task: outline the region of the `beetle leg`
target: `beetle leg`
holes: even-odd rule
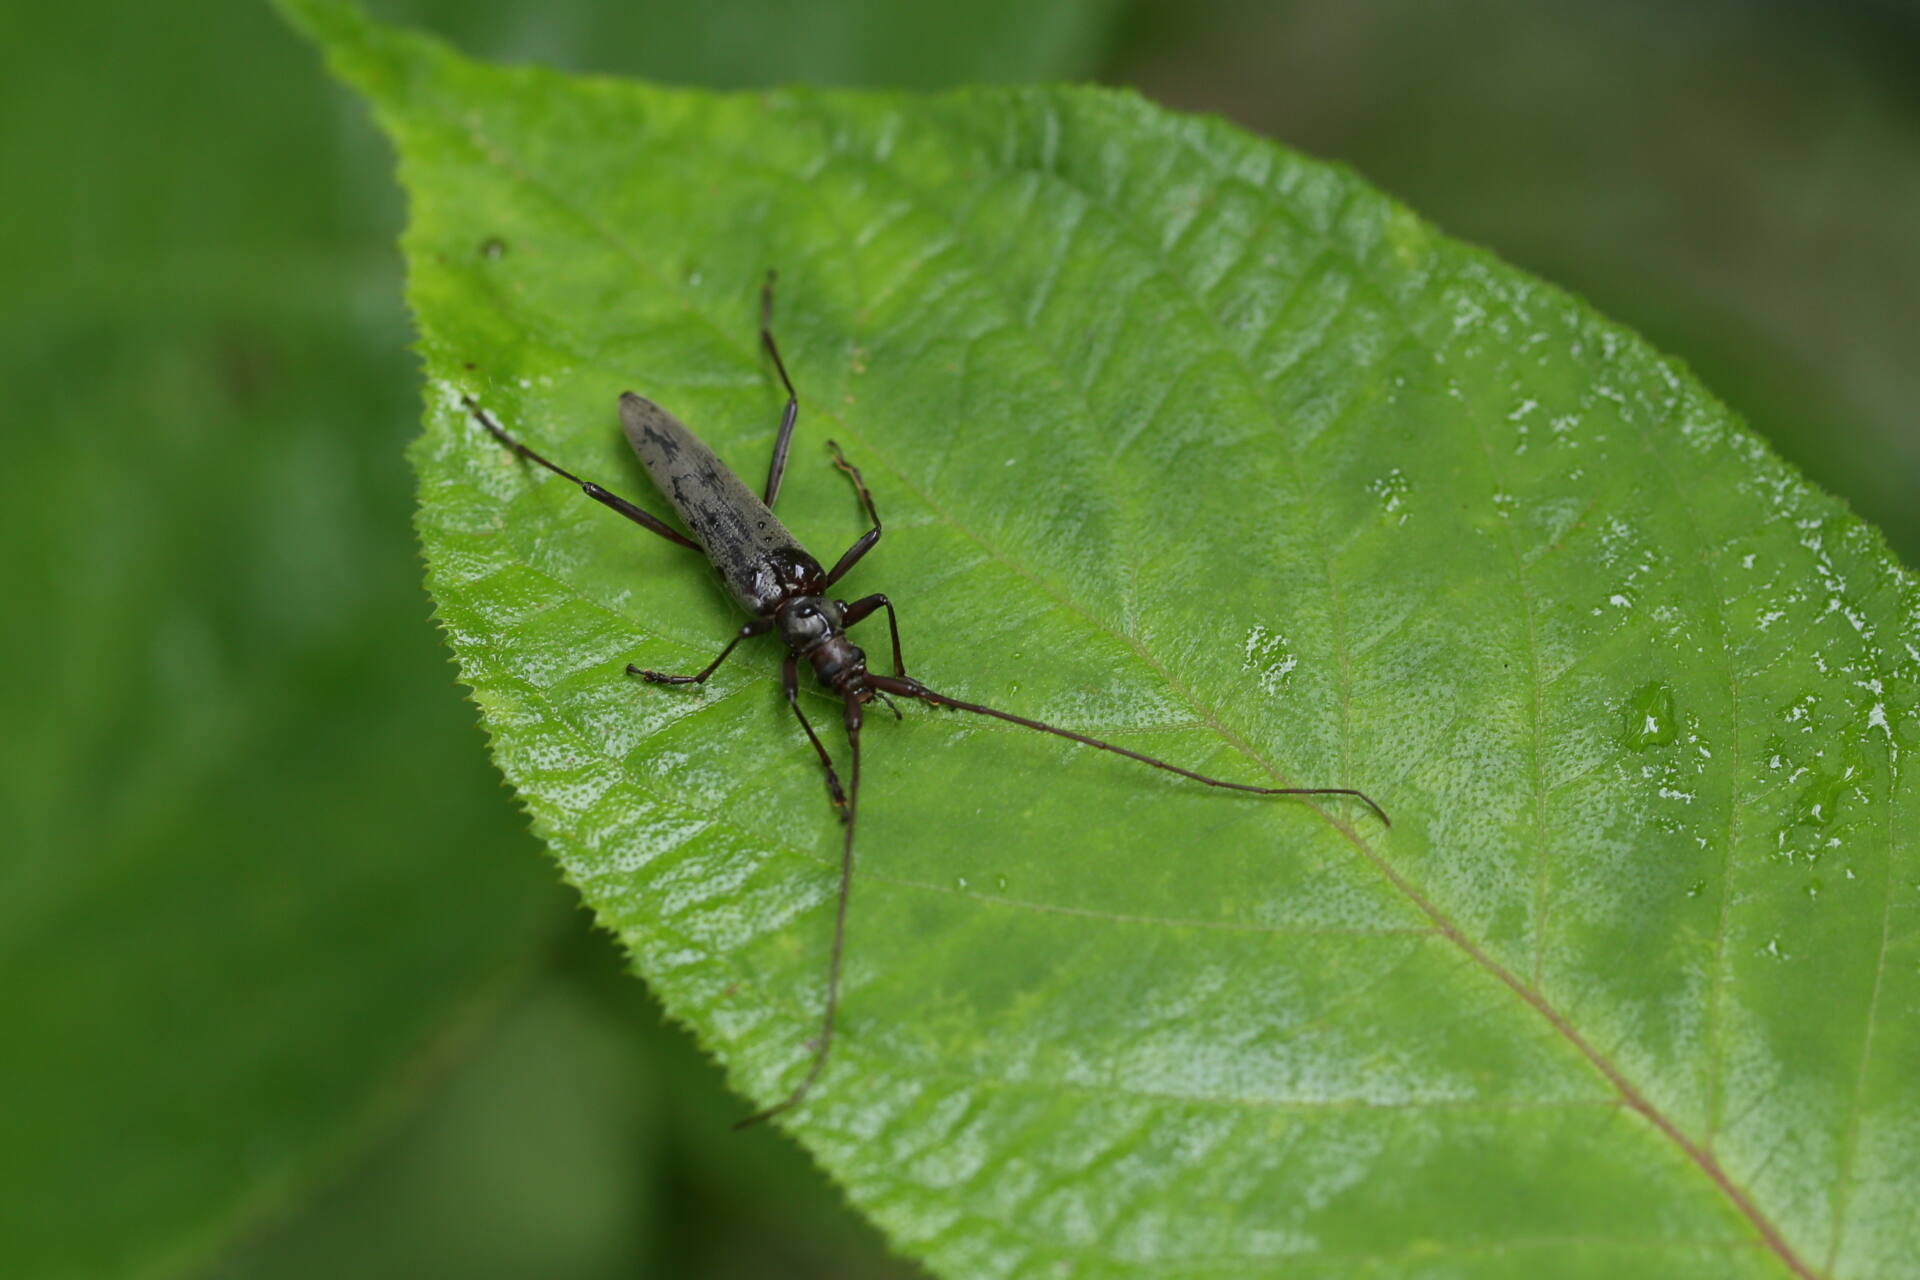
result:
[[[767,632],[773,625],[770,619],[757,619],[742,627],[720,652],[705,668],[693,675],[677,675],[667,674],[629,664],[626,669],[629,675],[638,675],[650,683],[667,684],[702,684],[719,667],[741,641]]]
[[[586,495],[658,535],[680,545],[699,551],[699,545],[657,517],[594,483],[584,480],[545,458],[510,435],[470,396],[462,396],[463,404],[488,432],[519,456],[535,463],[579,486]]]
[[[873,593],[846,606],[843,616],[843,626],[849,628],[872,614],[875,609],[885,607],[888,616],[893,652],[894,675],[898,677],[906,674],[895,610],[884,593]]]

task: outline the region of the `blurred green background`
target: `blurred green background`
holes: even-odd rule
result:
[[[728,1132],[741,1107],[682,1033],[668,1027],[553,876],[489,766],[420,594],[403,448],[418,408],[395,239],[404,213],[384,141],[263,3],[9,5],[0,55],[0,327],[8,447],[0,477],[0,820],[0,1275],[27,1277],[909,1276],[776,1132]],[[928,88],[974,80],[1102,79],[1183,108],[1209,110],[1362,172],[1451,231],[1575,290],[1685,359],[1784,453],[1882,527],[1910,564],[1920,548],[1920,11],[1904,3],[1592,3],[1395,0],[632,1],[385,0],[375,14],[433,29],[475,55],[729,87],[785,81]]]

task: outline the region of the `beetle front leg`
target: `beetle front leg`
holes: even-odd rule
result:
[[[843,790],[830,755],[819,738],[799,705],[798,690],[797,659],[790,654],[783,662],[782,678],[785,697],[819,757],[825,772],[826,784],[831,801],[843,821],[848,818],[847,795]]]
[[[863,620],[879,608],[885,608],[888,616],[893,654],[894,675],[898,677],[906,674],[897,622],[897,617],[888,597],[883,593],[874,593],[844,606],[843,625],[848,628]]]
[[[629,675],[638,675],[650,683],[667,684],[702,684],[724,661],[741,641],[767,632],[774,625],[770,619],[757,619],[743,627],[712,661],[703,669],[694,675],[672,675],[628,664],[626,670]]]

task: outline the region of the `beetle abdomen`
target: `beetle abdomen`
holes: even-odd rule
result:
[[[818,566],[768,507],[693,432],[659,405],[628,391],[620,397],[620,410],[626,437],[648,473],[710,559],[731,595],[751,614],[767,616],[783,596],[788,579],[810,567],[817,576]]]

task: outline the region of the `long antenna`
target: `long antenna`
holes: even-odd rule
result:
[[[800,1102],[823,1072],[831,1045],[841,982],[842,966],[851,883],[861,772],[860,731],[863,718],[861,704],[856,697],[848,696],[846,704],[846,724],[850,746],[850,774],[844,816],[843,848],[825,1007],[810,1067],[801,1081],[783,1101],[735,1123],[735,1130],[751,1127],[793,1107]]]
[[[1105,741],[987,706],[956,699],[932,690],[912,677],[890,677],[870,674],[867,681],[875,687],[901,696],[917,698],[931,705],[949,707],[995,718],[1117,754],[1210,786],[1266,795],[1341,795],[1356,798],[1368,806],[1384,825],[1391,827],[1391,822],[1384,810],[1362,791],[1349,788],[1265,787],[1232,782],[1205,775]]]

